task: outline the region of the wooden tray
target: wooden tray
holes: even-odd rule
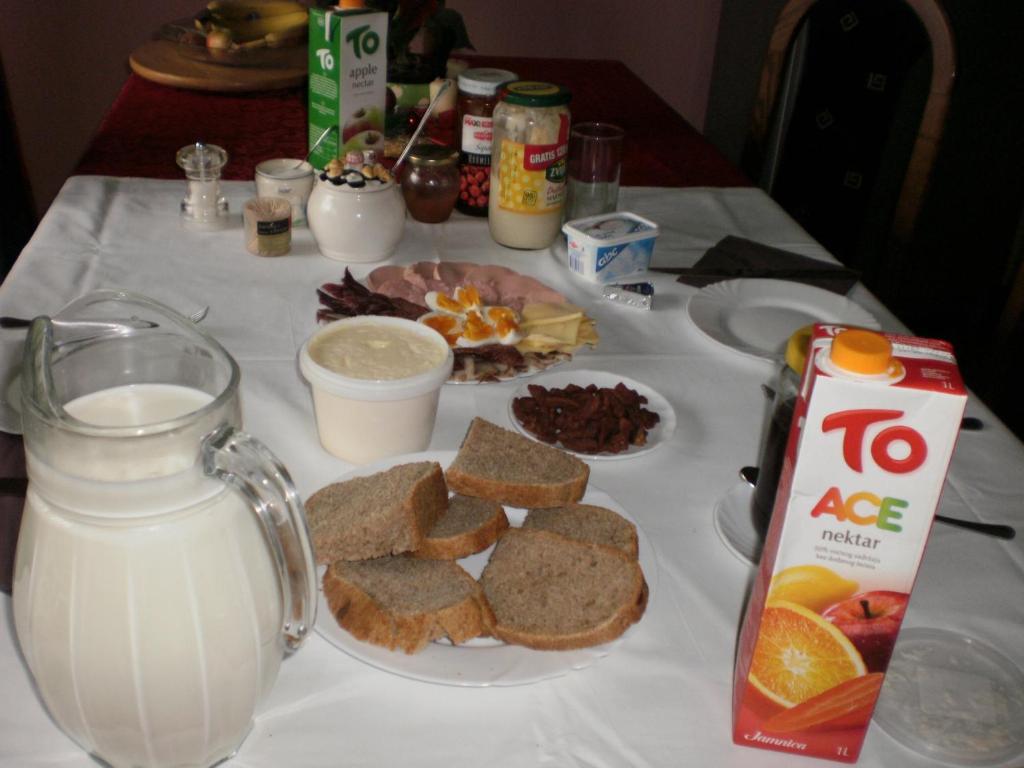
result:
[[[307,74],[307,49],[305,45],[275,51],[275,66],[232,66],[204,62],[182,51],[182,44],[166,40],[150,40],[135,49],[129,57],[130,68],[141,77],[163,85],[196,90],[231,92],[248,92],[292,87],[304,84]]]

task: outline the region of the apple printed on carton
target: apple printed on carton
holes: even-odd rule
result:
[[[371,129],[357,133],[342,145],[342,154],[350,150],[361,150],[359,151],[372,150],[377,151],[383,158],[384,144],[384,134],[380,131]]]
[[[879,590],[859,594],[835,604],[825,610],[822,615],[841,630],[851,641],[860,653],[869,672],[884,672],[890,659],[909,600],[909,595],[902,592]]]
[[[369,131],[374,131],[378,133],[383,133],[384,125],[384,118],[380,110],[374,107],[360,107],[348,117],[342,128],[342,143],[346,145],[359,134]],[[367,147],[358,147],[362,150]]]

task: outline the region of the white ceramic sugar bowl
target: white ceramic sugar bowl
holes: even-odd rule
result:
[[[336,184],[329,178],[318,178],[307,204],[307,220],[321,254],[329,258],[346,262],[373,262],[386,259],[393,254],[402,237],[405,217],[405,204],[398,186],[392,181],[367,180],[364,186],[353,186],[346,183]]]

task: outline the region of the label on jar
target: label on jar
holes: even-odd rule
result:
[[[290,217],[277,220],[256,221],[256,232],[259,237],[279,235],[289,231],[290,227]]]
[[[566,175],[566,158],[568,151],[568,116],[561,115],[557,140],[550,144],[524,144],[502,138],[499,174],[499,187],[496,191],[498,204],[502,209],[524,213],[548,213],[562,208],[564,204]]]
[[[492,146],[493,132],[493,118],[467,114],[463,118],[461,130],[461,142],[462,162],[474,165],[489,165]]]

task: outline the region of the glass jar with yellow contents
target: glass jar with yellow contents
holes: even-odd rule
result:
[[[498,244],[520,249],[539,249],[548,247],[559,234],[565,199],[566,163],[570,122],[569,103],[572,95],[561,86],[535,81],[513,81],[502,86],[499,92],[499,102],[494,111],[492,155],[488,217],[491,235]]]

